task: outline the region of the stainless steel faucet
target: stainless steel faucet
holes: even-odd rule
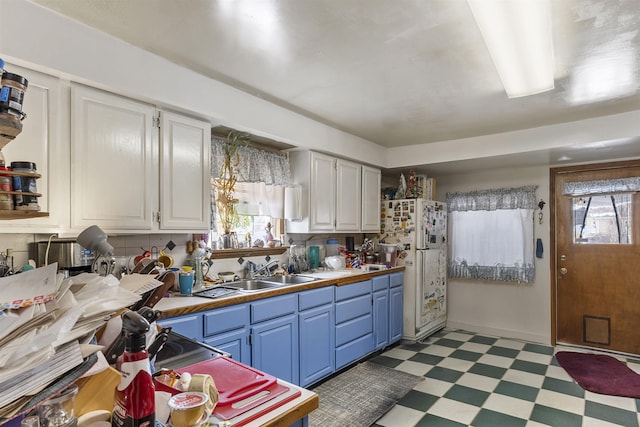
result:
[[[268,277],[272,275],[271,269],[273,266],[278,264],[279,260],[275,259],[268,262],[268,263],[259,265],[251,261],[247,261],[248,266],[247,271],[249,278],[254,278],[261,275],[261,272]]]

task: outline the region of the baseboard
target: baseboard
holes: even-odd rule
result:
[[[469,324],[447,320],[446,329],[458,329],[481,334],[484,334],[497,337],[521,340],[534,343],[538,343],[546,345],[550,345],[550,336],[539,334],[528,333],[521,331],[498,328],[492,328],[473,324]]]

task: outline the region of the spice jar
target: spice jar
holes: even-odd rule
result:
[[[2,173],[3,171],[7,171],[7,167],[0,167],[0,210],[13,210],[14,206],[13,203],[13,199],[12,195],[7,193],[12,191],[12,181],[11,177]]]
[[[36,180],[35,176],[27,176],[13,175],[13,188],[15,192],[19,192],[14,196],[14,204],[16,210],[21,210],[40,211],[36,194],[37,192]],[[24,172],[36,175],[36,164],[32,162],[22,161],[11,162],[11,168],[13,172]]]

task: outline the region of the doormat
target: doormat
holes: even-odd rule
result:
[[[319,407],[309,415],[309,427],[341,427],[345,426],[356,427],[369,427],[379,418],[387,412],[418,383],[425,378],[392,369],[375,363],[363,362],[312,389],[319,397]]]
[[[598,354],[560,351],[555,356],[559,363],[576,382],[584,389],[595,393],[625,397],[640,398],[640,376],[628,367],[622,362],[611,356]]]

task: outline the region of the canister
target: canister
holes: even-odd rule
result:
[[[33,195],[37,192],[36,180],[35,176],[25,176],[13,175],[13,191],[18,193],[14,197],[15,210],[22,210],[39,211],[40,207],[38,204],[37,196]],[[24,172],[34,174],[36,173],[36,163],[25,161],[16,161],[11,163],[11,168],[13,172]],[[32,193],[30,194],[20,194],[22,193]]]
[[[4,72],[2,75],[2,87],[0,91],[0,106],[8,108],[10,113],[13,111],[19,114],[23,111],[22,110],[24,95],[28,85],[27,79],[14,73]]]
[[[326,257],[338,255],[339,253],[339,244],[337,239],[329,239],[327,240],[326,249]]]

